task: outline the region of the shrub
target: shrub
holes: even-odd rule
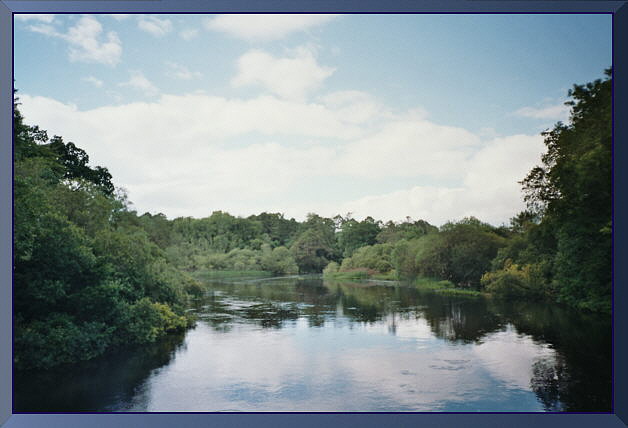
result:
[[[332,261],[323,269],[323,274],[330,274],[337,273],[339,270],[340,265],[336,262]]]
[[[517,297],[541,297],[546,291],[544,281],[540,266],[531,264],[520,266],[512,263],[508,260],[503,269],[497,271],[485,273],[482,277],[481,284],[484,289],[498,297],[506,298]]]

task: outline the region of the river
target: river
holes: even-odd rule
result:
[[[477,412],[611,411],[611,317],[575,312],[550,303],[504,302],[482,297],[449,296],[390,283],[363,281],[324,281],[320,276],[210,281],[206,296],[195,301],[189,309],[199,316],[196,327],[180,335],[170,336],[149,347],[119,351],[73,367],[44,372],[15,373],[15,411],[93,411],[97,412],[216,411],[447,412]]]

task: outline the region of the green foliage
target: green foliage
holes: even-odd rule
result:
[[[376,245],[362,247],[356,250],[351,257],[345,258],[342,262],[341,269],[339,270],[346,271],[358,268],[366,268],[381,273],[390,272],[393,268],[393,266],[391,258],[393,250],[393,245],[389,244],[374,244]]]
[[[170,265],[159,246],[155,244],[164,235],[156,232],[154,218],[148,226],[149,234],[142,227],[142,221],[128,209],[125,193],[115,191],[106,168],[88,166],[88,154],[71,143],[65,144],[59,136],[49,141],[45,132],[25,124],[17,109],[14,119],[16,154],[14,162],[15,195],[14,199],[15,227],[14,277],[15,341],[14,360],[18,369],[45,368],[92,358],[101,354],[109,348],[154,340],[164,334],[190,325],[190,320],[184,316],[182,308],[188,293],[197,295],[203,292],[199,283]]]
[[[103,353],[109,345],[111,328],[100,322],[88,322],[76,323],[69,314],[57,313],[49,313],[45,320],[36,320],[27,324],[21,323],[16,323],[15,332],[14,361],[17,368],[48,368],[62,364],[91,359]]]
[[[173,332],[182,330],[186,328],[188,323],[185,317],[175,314],[169,306],[164,304],[152,302],[149,298],[145,297],[129,307],[127,322],[122,333],[128,340],[131,343],[141,344],[154,342],[158,338],[168,332]]]
[[[221,211],[215,211],[210,217],[199,219],[187,218],[178,218],[173,221],[172,228],[172,242],[178,245],[185,243],[202,250],[226,253],[234,249],[244,249],[253,239],[262,239],[262,223],[258,221],[235,217]]]
[[[383,226],[381,231],[376,238],[377,242],[382,243],[395,243],[401,240],[411,240],[419,238],[430,233],[434,233],[438,232],[438,228],[429,224],[423,220],[412,222],[410,218],[407,218],[405,222],[397,223],[390,221]]]
[[[270,242],[273,247],[284,246],[289,246],[289,245],[296,234],[298,230],[299,225],[297,221],[293,219],[285,219],[283,214],[277,213],[263,213],[248,217],[249,221],[255,221],[261,223],[261,230],[264,235],[267,236]]]
[[[533,168],[522,182],[526,200],[530,210],[542,218],[538,227],[543,233],[533,235],[534,229],[530,230],[529,241],[538,247],[544,247],[552,260],[552,278],[560,300],[574,306],[598,310],[609,310],[611,297],[611,240],[612,196],[611,192],[612,110],[612,87],[611,70],[606,70],[607,77],[584,85],[575,85],[568,95],[573,99],[567,103],[572,107],[569,125],[558,123],[553,129],[544,133],[547,150],[542,159],[542,165]]]
[[[380,224],[370,217],[367,217],[364,221],[359,222],[347,216],[346,218],[339,217],[337,221],[340,227],[340,231],[337,236],[338,246],[344,257],[350,257],[357,248],[374,245],[377,241],[376,239],[380,231]]]
[[[194,277],[203,280],[224,280],[228,279],[251,278],[255,278],[270,277],[273,275],[269,272],[256,270],[257,271],[245,271],[223,270],[218,271],[212,270],[201,270],[193,273]]]
[[[437,278],[448,280],[459,286],[468,287],[478,287],[481,276],[490,268],[491,262],[495,257],[499,248],[505,244],[505,239],[497,235],[492,227],[473,218],[468,218],[456,223],[446,223],[438,233],[429,233],[418,239],[398,241],[393,248],[391,261],[400,279],[411,279],[419,276]]]
[[[153,215],[149,213],[144,213],[142,216],[138,217],[140,227],[147,233],[150,240],[160,248],[164,249],[171,245],[173,240],[173,236],[172,231],[173,227],[173,223],[167,219],[164,214],[160,213]]]
[[[298,273],[298,267],[291,253],[287,248],[282,246],[272,249],[268,245],[262,246],[262,254],[260,262],[262,269],[276,275],[287,274],[294,274]]]
[[[415,278],[418,274],[418,268],[416,262],[417,257],[416,256],[421,247],[428,241],[432,239],[431,236],[420,239],[407,240],[403,239],[395,243],[391,255],[391,263],[397,273],[399,279],[404,280],[409,280]]]
[[[411,284],[419,290],[426,290],[440,294],[456,296],[475,297],[483,296],[481,292],[474,290],[456,288],[452,282],[445,280],[440,280],[431,278],[419,277]]]
[[[488,292],[498,297],[505,298],[523,297],[528,298],[538,298],[542,297],[547,293],[546,286],[547,283],[544,277],[541,266],[531,264],[520,266],[513,264],[508,260],[504,268],[494,272],[488,272],[483,275],[481,279],[482,287]]]
[[[337,262],[331,261],[323,270],[323,274],[325,275],[337,273],[339,270],[340,266]]]
[[[452,281],[459,286],[472,287],[478,287],[482,274],[489,270],[492,261],[497,254],[498,249],[505,245],[505,239],[499,236],[490,225],[481,222],[474,218],[468,218],[456,223],[448,223],[443,226],[433,246],[425,248],[424,253],[417,254],[417,262],[420,274],[426,276],[435,276]]]
[[[341,280],[361,280],[370,278],[370,273],[368,269],[364,268],[356,268],[351,270],[332,272],[324,272],[325,277],[326,279]]]
[[[322,272],[323,268],[331,261],[337,260],[338,256],[338,251],[336,246],[335,225],[332,219],[323,218],[314,214],[309,214],[307,220],[301,226],[302,231],[296,239],[291,248],[292,254],[298,266],[300,273],[307,273]]]

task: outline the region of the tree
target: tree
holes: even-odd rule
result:
[[[322,272],[323,268],[331,261],[337,261],[338,257],[338,251],[336,247],[335,232],[335,224],[332,219],[324,218],[314,214],[308,214],[306,221],[300,225],[301,231],[291,247],[291,251],[301,273],[307,273]]]
[[[542,217],[540,228],[545,228],[555,241],[555,251],[553,259],[553,277],[561,300],[570,304],[593,309],[610,309],[611,281],[611,226],[612,180],[611,173],[612,131],[612,76],[610,68],[606,73],[606,78],[582,85],[576,85],[569,91],[571,111],[569,124],[557,123],[553,129],[544,133],[547,150],[542,157],[542,165],[533,168],[522,182],[528,209]]]
[[[293,274],[298,273],[298,267],[291,253],[287,248],[282,246],[272,249],[268,245],[264,245],[262,249],[261,266],[264,271],[270,272],[276,275],[287,274]]]
[[[128,210],[124,192],[115,192],[106,168],[89,168],[87,154],[72,143],[66,144],[57,136],[49,143],[45,131],[24,124],[17,107],[14,114],[15,146],[14,173],[14,280],[15,337],[14,360],[16,369],[46,368],[93,358],[113,347],[155,339],[168,332],[190,325],[190,318],[184,315],[182,304],[187,292],[198,294],[197,283],[167,263],[159,247],[149,240],[134,212]]]
[[[348,215],[340,220],[340,231],[337,238],[339,247],[344,257],[350,257],[356,249],[377,243],[376,237],[380,231],[380,222],[377,222],[370,216],[359,222]]]
[[[479,287],[481,276],[490,269],[492,261],[497,254],[499,248],[505,245],[505,239],[496,234],[493,227],[472,217],[461,220],[456,223],[448,223],[442,226],[439,234],[429,234],[418,240],[416,259],[416,270],[419,275],[449,280],[457,285],[467,287]]]
[[[423,220],[418,220],[412,223],[411,218],[407,217],[405,222],[400,223],[388,222],[383,226],[381,231],[376,238],[378,243],[394,243],[403,239],[408,240],[419,238],[429,233],[433,233],[438,232],[438,228]]]
[[[319,230],[315,229],[308,229],[300,235],[292,245],[291,250],[293,256],[299,268],[299,272],[304,273],[315,273],[322,272],[323,268],[331,261],[335,259],[335,253],[332,242]]]

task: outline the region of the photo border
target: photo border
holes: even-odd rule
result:
[[[36,1],[0,0],[0,389],[0,427],[103,427],[107,426],[130,427],[193,427],[206,425],[226,427],[254,426],[259,427],[318,427],[322,426],[365,427],[399,426],[446,427],[450,426],[513,427],[622,427],[628,421],[625,365],[617,362],[628,361],[626,347],[627,315],[616,309],[615,303],[626,302],[625,282],[628,264],[614,262],[626,258],[627,233],[620,221],[617,226],[614,220],[626,214],[626,192],[621,184],[628,183],[628,168],[616,168],[627,156],[627,148],[616,141],[628,142],[628,90],[626,57],[628,42],[628,8],[625,1],[473,1],[438,0],[434,1],[382,0],[353,0],[349,1],[317,0],[302,1],[288,0],[204,0],[68,1],[46,0]],[[607,413],[392,413],[256,413],[234,414],[199,413],[26,413],[12,414],[12,296],[13,154],[12,150],[13,68],[13,13],[114,13],[128,13],[343,13],[550,13],[568,14],[577,13],[613,13],[613,292],[613,413]]]

